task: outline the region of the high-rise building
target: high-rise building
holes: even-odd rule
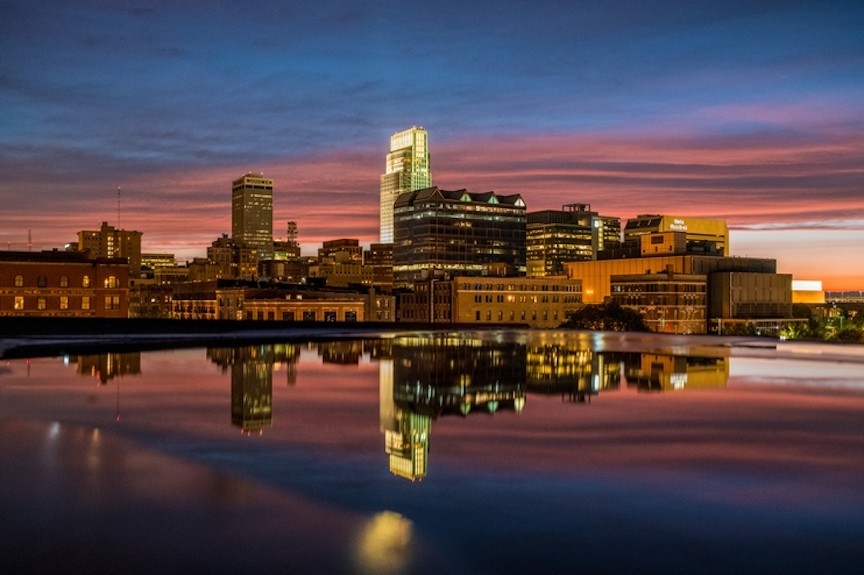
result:
[[[428,136],[425,129],[416,127],[393,134],[390,140],[390,150],[386,158],[385,172],[380,179],[380,221],[379,234],[381,243],[391,243],[394,237],[393,205],[400,194],[430,187],[432,184],[428,146]]]
[[[232,239],[247,247],[256,249],[260,260],[272,259],[273,251],[273,179],[264,178],[262,174],[247,173],[232,183]]]
[[[526,225],[525,204],[520,195],[498,195],[493,192],[470,193],[465,190],[447,191],[434,187],[401,194],[394,205],[394,228],[393,263],[394,281],[397,286],[410,286],[415,280],[437,275],[450,276],[460,275],[473,276],[485,275],[500,276],[525,275],[525,233]]]
[[[528,213],[527,218],[526,244],[527,250],[527,276],[532,277],[545,277],[565,274],[564,263],[571,261],[595,260],[600,251],[620,244],[620,220],[616,217],[602,216],[592,210],[589,204],[567,204],[560,210],[546,210]]]

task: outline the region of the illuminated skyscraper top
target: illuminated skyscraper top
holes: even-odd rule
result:
[[[393,134],[390,140],[390,150],[386,158],[386,170],[380,179],[380,243],[393,243],[393,205],[397,197],[402,193],[427,188],[432,186],[428,145],[428,136],[425,129],[416,127]]]
[[[259,260],[272,259],[273,249],[273,179],[264,178],[262,174],[247,173],[232,183],[232,239],[246,247],[257,248]]]

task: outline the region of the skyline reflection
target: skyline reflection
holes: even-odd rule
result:
[[[273,425],[274,411],[273,388],[274,376],[283,372],[288,388],[297,385],[297,369],[304,349],[315,355],[321,365],[348,366],[367,362],[378,365],[379,423],[391,472],[414,481],[427,475],[429,447],[433,422],[442,417],[493,414],[502,409],[518,413],[525,409],[530,395],[560,396],[565,403],[590,403],[593,396],[626,388],[642,393],[725,387],[729,377],[729,357],[688,356],[682,351],[666,353],[598,351],[595,339],[550,337],[543,332],[513,339],[498,339],[469,334],[418,334],[380,339],[360,339],[205,348],[206,357],[231,377],[230,407],[231,423],[246,434],[260,434]],[[78,374],[96,377],[101,385],[118,376],[141,374],[141,352],[69,355],[64,362],[75,363]]]
[[[562,554],[576,532],[586,536],[589,570],[672,572],[695,556],[718,567],[712,572],[819,571],[841,572],[843,564],[859,565],[862,526],[861,461],[864,404],[863,355],[844,346],[845,361],[835,361],[841,348],[779,344],[774,349],[750,340],[730,349],[701,339],[512,331],[454,334],[407,334],[379,339],[147,351],[134,355],[7,360],[0,368],[0,417],[5,437],[4,485],[10,485],[2,509],[11,518],[3,535],[16,546],[33,542],[33,517],[40,517],[40,541],[58,541],[78,557],[87,545],[68,529],[68,517],[85,518],[87,530],[116,550],[115,537],[138,549],[143,530],[157,538],[149,548],[176,549],[191,537],[206,544],[187,554],[204,572],[219,568],[208,542],[229,540],[228,533],[252,535],[242,545],[221,547],[241,570],[253,559],[284,551],[268,570],[285,572],[277,563],[310,554],[309,529],[320,528],[322,555],[370,571],[441,572],[439,558],[471,572],[536,571],[539,560],[556,572],[572,571],[573,558]],[[140,372],[123,380],[120,369],[99,368],[112,383],[94,382],[91,366],[130,365],[140,360]],[[501,541],[533,541],[530,555]],[[122,398],[123,419],[113,417]]]

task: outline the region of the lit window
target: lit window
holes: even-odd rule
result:
[[[14,286],[17,287],[23,287],[24,283],[23,276],[21,275],[16,275],[14,279]]]
[[[86,275],[85,274],[82,278],[82,287],[86,288],[90,288],[91,282],[90,276]]]
[[[61,310],[67,310],[69,307],[69,298],[66,296],[60,296],[59,301],[59,306]]]
[[[88,310],[91,308],[91,304],[90,297],[88,296],[83,296],[81,302],[81,309],[84,310]]]
[[[24,308],[24,298],[21,296],[16,296],[14,300],[14,309],[17,310],[23,310]]]
[[[60,277],[60,287],[69,287],[69,277],[64,275]]]
[[[43,311],[47,309],[47,302],[45,297],[41,297],[37,298],[37,309],[41,311]]]

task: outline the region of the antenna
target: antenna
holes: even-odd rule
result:
[[[121,187],[117,186],[117,229],[120,229],[120,222],[121,200]]]
[[[28,229],[28,251],[32,251],[32,230]]]

